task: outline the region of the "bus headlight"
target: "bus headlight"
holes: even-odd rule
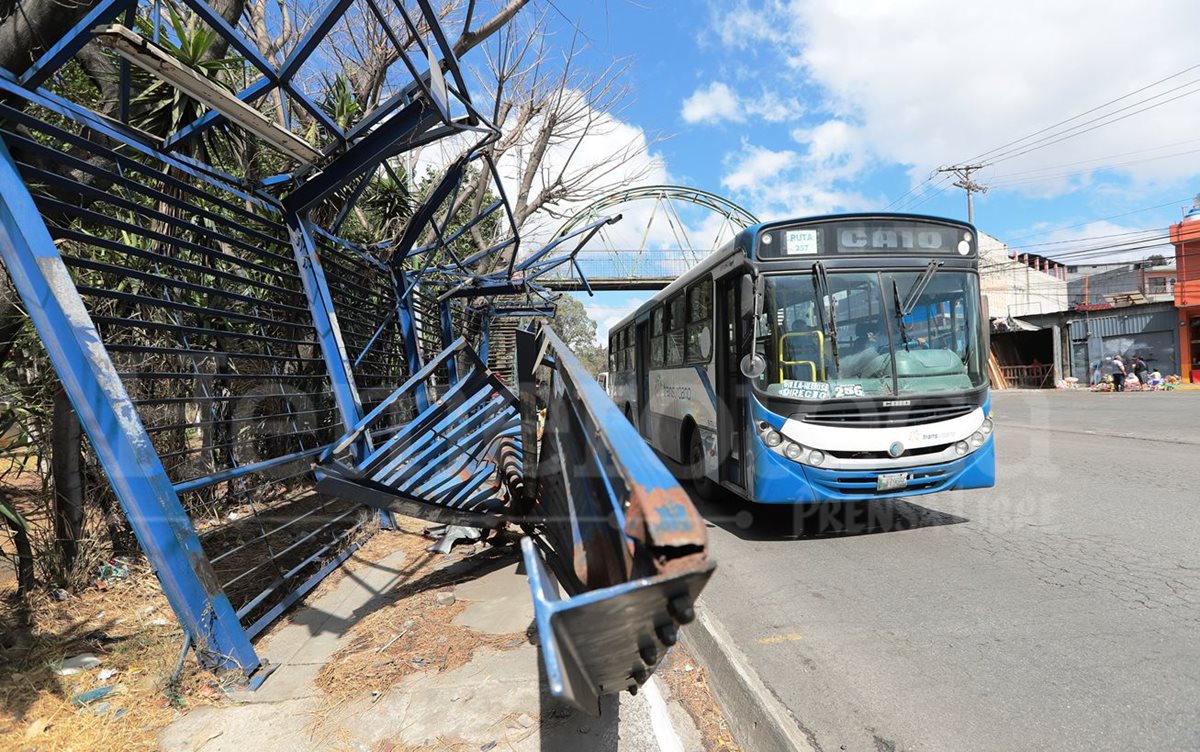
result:
[[[767,446],[773,448],[779,446],[782,442],[782,437],[780,433],[772,428],[767,428],[762,434],[762,439]]]
[[[821,465],[825,459],[825,455],[819,450],[812,450],[809,455],[808,460],[809,464],[816,466]]]
[[[977,448],[981,447],[985,440],[985,438],[983,434],[977,431],[978,432],[973,433],[969,439],[970,444],[972,448]]]
[[[794,461],[798,461],[803,451],[801,446],[793,442],[788,442],[784,450],[784,453],[786,457]]]
[[[961,456],[966,454],[969,450],[969,445],[964,441],[960,441],[955,444],[955,448],[956,454]]]
[[[993,420],[989,417],[984,421],[979,430],[980,433],[985,436],[989,435],[993,429]]]

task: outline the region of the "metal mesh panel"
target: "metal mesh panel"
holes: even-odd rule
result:
[[[364,412],[369,412],[409,377],[403,336],[397,320],[396,296],[390,273],[377,262],[326,237],[317,237],[318,252],[337,314],[340,329]],[[399,425],[411,419],[414,414],[411,405],[397,405],[379,425],[380,430]]]
[[[358,521],[355,505],[316,494],[310,470],[312,458],[341,427],[291,245],[278,216],[267,202],[256,202],[230,185],[189,175],[179,166],[131,156],[83,137],[78,126],[31,107],[22,112],[0,104],[0,130],[15,158],[157,453],[195,525],[221,585],[245,624],[254,621],[347,544]]]

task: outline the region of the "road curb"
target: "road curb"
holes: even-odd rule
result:
[[[743,749],[758,752],[816,752],[817,748],[796,719],[766,686],[751,667],[748,660],[725,629],[702,605],[697,604],[695,621],[681,630],[681,639],[685,648],[707,672],[710,687],[730,724],[734,737]]]

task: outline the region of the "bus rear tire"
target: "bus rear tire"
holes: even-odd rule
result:
[[[715,491],[715,483],[705,475],[705,452],[700,430],[693,426],[691,430],[686,459],[685,476],[690,483],[696,495],[703,500],[711,500]]]

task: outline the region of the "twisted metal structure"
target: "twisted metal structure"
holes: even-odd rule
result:
[[[592,713],[600,695],[645,682],[711,572],[702,522],[677,484],[550,328],[515,335],[522,358],[511,376],[488,369],[491,322],[547,316],[555,295],[543,281],[558,270],[578,267],[579,250],[617,218],[597,215],[568,228],[543,249],[524,250],[489,147],[501,134],[475,104],[438,12],[429,0],[331,0],[322,4],[300,40],[274,64],[243,30],[204,0],[181,0],[167,10],[187,14],[190,25],[165,23],[160,0],[96,0],[74,8],[78,21],[23,70],[0,70],[0,256],[123,509],[201,663],[237,672],[256,687],[271,669],[252,640],[398,512],[430,520],[520,528],[552,691]],[[310,87],[333,31],[364,17],[379,25],[395,57],[379,105],[350,122],[338,120]],[[407,215],[387,215],[400,229],[392,239],[356,241],[344,228],[375,187],[399,184],[394,157],[448,138],[465,145]],[[237,53],[246,84],[239,89],[172,54],[183,28],[199,28]],[[70,96],[65,69],[89,44],[120,61],[117,102]],[[196,114],[153,133],[140,126],[134,67]],[[251,163],[229,168],[218,136],[250,145]],[[539,438],[539,402],[546,410],[545,433]],[[549,571],[568,595],[557,598]]]

